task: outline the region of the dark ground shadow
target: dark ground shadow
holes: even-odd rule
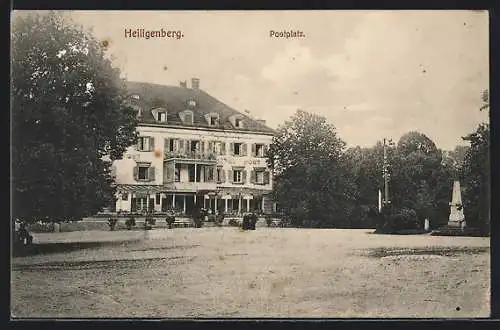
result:
[[[13,247],[12,254],[13,257],[21,257],[37,255],[42,254],[48,254],[69,252],[78,250],[95,248],[111,246],[122,246],[131,244],[139,242],[141,240],[130,240],[128,241],[115,241],[93,242],[71,242],[51,243],[47,243],[33,244],[28,247]]]
[[[381,248],[371,249],[368,255],[371,257],[378,257],[378,258],[391,256],[414,255],[429,255],[450,256],[454,256],[458,254],[473,254],[490,253],[490,247],[426,247],[424,248]]]

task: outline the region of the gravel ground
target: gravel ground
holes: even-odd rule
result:
[[[259,228],[255,231],[243,232],[234,227],[194,229],[158,229],[150,231],[83,232],[35,234],[35,242],[43,243],[115,241],[115,245],[57,253],[13,258],[12,270],[11,312],[13,317],[333,317],[451,317],[455,318],[488,317],[490,312],[490,263],[489,238],[445,237],[425,235],[399,236],[370,234],[370,230],[346,230]]]

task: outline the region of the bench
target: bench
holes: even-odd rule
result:
[[[193,221],[191,219],[187,218],[176,218],[174,222],[172,224],[172,228],[183,228],[194,227]]]

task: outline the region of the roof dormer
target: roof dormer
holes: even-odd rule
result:
[[[163,123],[166,123],[167,121],[167,110],[164,108],[162,107],[152,108],[151,112],[156,121]]]
[[[237,114],[230,117],[229,116],[229,120],[235,129],[240,129],[244,128],[245,125],[244,121],[245,117],[244,116],[240,114]]]
[[[218,126],[220,122],[220,118],[219,114],[215,112],[210,112],[212,113],[209,113],[204,116],[209,126]]]
[[[194,121],[194,114],[192,110],[184,110],[179,113],[179,116],[183,123],[187,125],[192,125]]]

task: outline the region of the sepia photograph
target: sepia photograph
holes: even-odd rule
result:
[[[489,12],[474,10],[128,11],[11,11],[11,215],[10,320],[38,319],[93,318],[229,319],[234,318],[490,318],[490,239]]]

